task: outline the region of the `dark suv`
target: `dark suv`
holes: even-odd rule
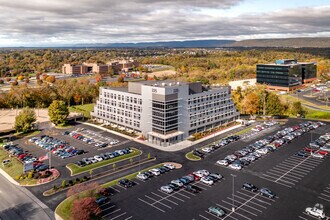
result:
[[[258,188],[252,184],[248,183],[244,183],[242,187],[244,189],[254,192],[258,191]]]
[[[119,185],[120,185],[126,188],[132,187],[134,184],[133,182],[127,179],[122,179],[119,181]]]

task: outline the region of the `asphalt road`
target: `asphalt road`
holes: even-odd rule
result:
[[[28,220],[26,219],[33,220],[43,220],[54,219],[54,213],[46,205],[42,203],[32,194],[26,189],[22,187],[16,186],[12,184],[0,174],[0,219],[3,220]]]

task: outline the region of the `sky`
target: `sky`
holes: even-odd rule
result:
[[[248,0],[0,0],[0,47],[23,46],[62,46],[89,43],[113,43],[166,41],[212,39],[229,39],[236,40],[274,38],[303,37],[330,37],[330,0]]]

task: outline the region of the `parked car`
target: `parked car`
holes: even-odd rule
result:
[[[108,198],[104,196],[102,196],[96,199],[96,203],[99,205],[101,205],[107,202]]]
[[[242,165],[238,164],[230,164],[228,167],[235,170],[241,170],[242,169]]]
[[[147,180],[148,178],[148,176],[146,174],[142,173],[141,173],[137,175],[137,179],[143,180]]]
[[[165,185],[167,186],[163,186],[160,188],[161,190],[162,191],[169,194],[173,192],[174,191],[173,188],[169,187],[171,186]]]
[[[134,184],[133,182],[127,179],[122,179],[119,181],[119,185],[120,185],[126,188],[132,187]]]
[[[201,191],[203,190],[201,188],[194,185],[187,185],[186,187],[185,185],[185,190],[189,192],[196,193],[200,192]]]
[[[224,177],[220,174],[216,173],[210,173],[209,176],[214,178],[218,180],[220,180]]]
[[[176,180],[172,180],[171,183],[174,184],[179,185],[177,186],[182,187],[184,184],[178,179]]]
[[[258,188],[252,184],[250,183],[244,183],[242,187],[244,189],[254,192],[258,191]]]
[[[259,192],[260,195],[270,198],[275,198],[276,196],[276,194],[267,188],[264,187],[260,189]]]
[[[154,168],[154,169],[149,170],[149,173],[150,171],[153,175],[158,176],[161,174],[159,169]]]
[[[308,207],[305,209],[306,213],[315,217],[322,219],[326,218],[325,217],[324,209],[322,204],[317,203],[317,204],[314,205],[314,207]]]
[[[167,163],[168,164],[164,164],[164,166],[172,170],[176,168],[175,167],[173,164]]]
[[[208,185],[213,185],[214,183],[214,182],[210,177],[206,176],[205,176],[203,177],[202,177],[200,181]]]
[[[208,211],[213,214],[219,217],[222,217],[226,214],[224,210],[219,207],[215,206],[212,206],[208,208]]]
[[[228,166],[228,164],[229,164],[227,160],[219,160],[215,163],[222,166]]]

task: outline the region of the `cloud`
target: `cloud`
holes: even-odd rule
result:
[[[201,39],[232,38],[239,39],[262,36],[295,36],[319,34],[323,36],[330,31],[330,6],[309,8],[297,8],[290,10],[275,11],[271,13],[245,14],[229,17],[222,16],[221,12],[229,10],[233,7],[238,7],[242,0],[161,0],[157,1],[151,0],[69,0],[46,1],[42,0],[14,0],[8,1],[0,0],[0,40],[7,43],[11,41],[15,44],[30,45],[46,45],[88,43],[127,42],[158,41],[193,39]],[[209,9],[218,10],[219,14],[207,13]]]

